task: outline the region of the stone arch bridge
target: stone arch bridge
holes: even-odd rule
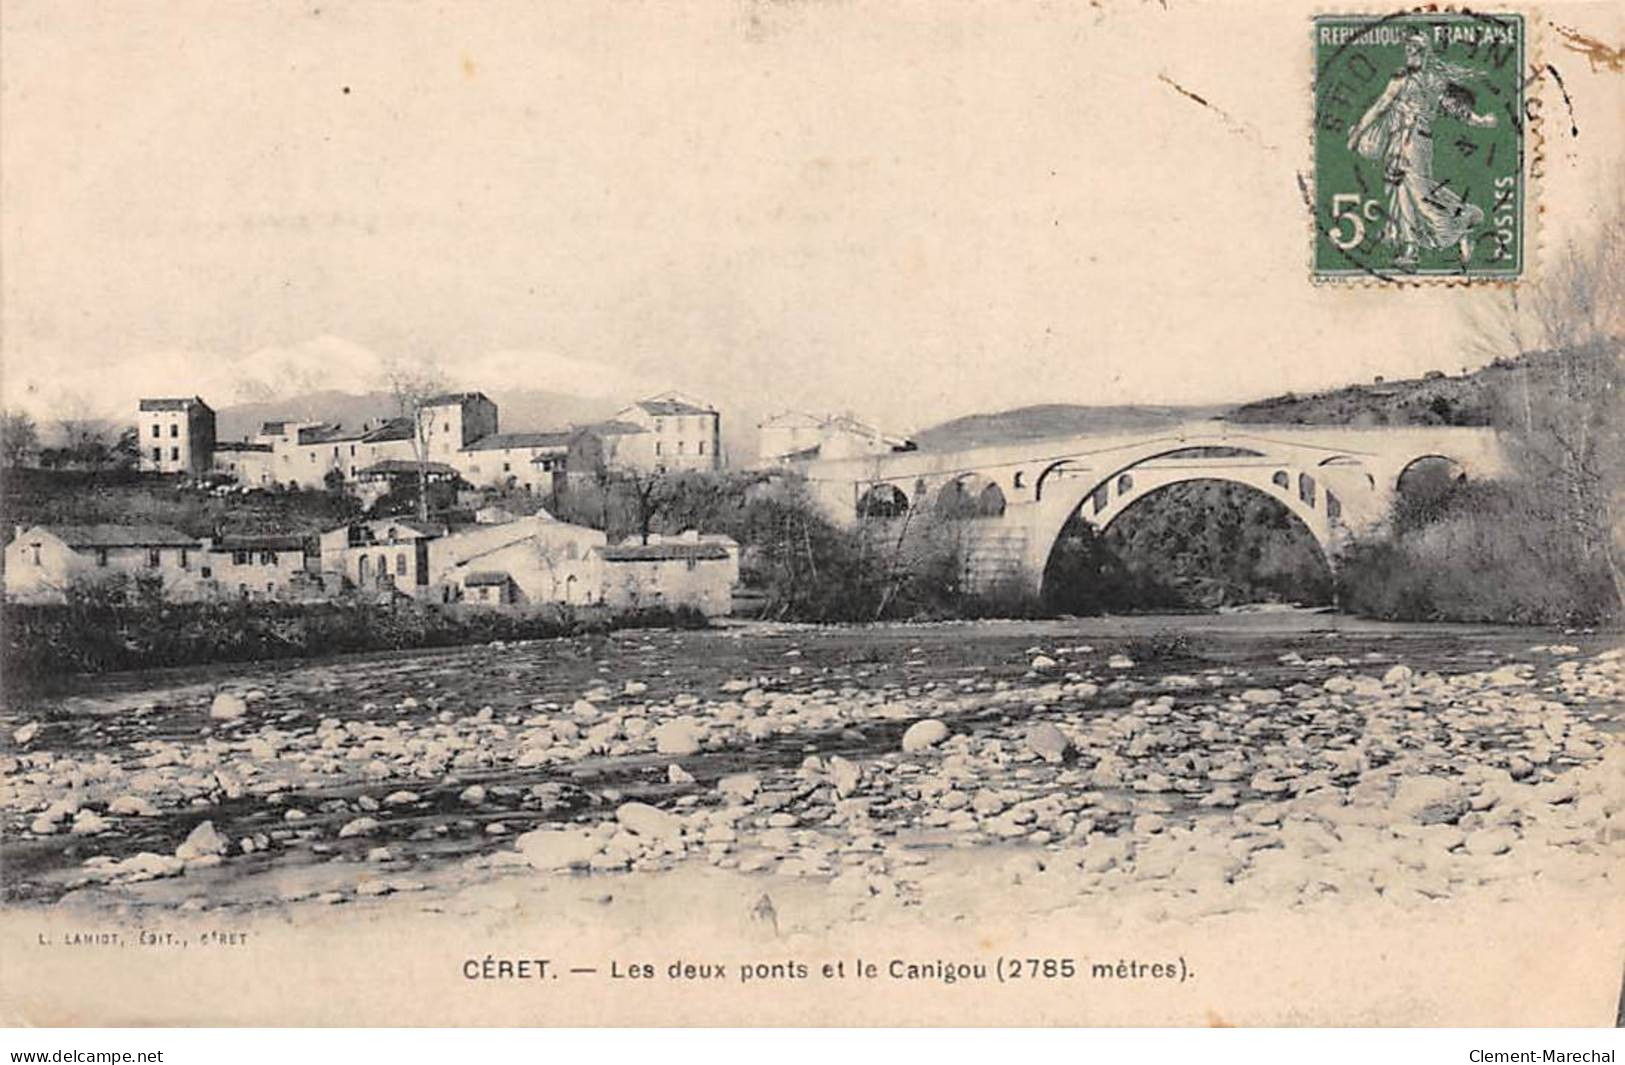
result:
[[[1077,512],[1102,532],[1139,500],[1171,485],[1200,479],[1244,484],[1280,502],[1305,525],[1331,564],[1348,535],[1370,531],[1385,521],[1402,474],[1425,459],[1444,459],[1457,476],[1489,479],[1505,472],[1505,459],[1493,429],[1453,427],[1343,427],[1202,422],[1161,429],[1037,439],[942,452],[905,452],[807,463],[803,468],[811,490],[824,509],[843,524],[927,512],[964,522],[967,578],[977,588],[1012,581],[1038,591],[1051,552],[1066,522]]]

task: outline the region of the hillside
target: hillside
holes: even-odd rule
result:
[[[994,413],[970,415],[947,421],[914,434],[913,439],[921,450],[945,451],[990,444],[1092,432],[1131,431],[1164,427],[1187,421],[1210,419],[1224,415],[1224,407],[1130,405],[1097,407],[1072,404],[1043,404]]]
[[[1500,406],[1516,399],[1525,372],[1537,377],[1552,370],[1556,362],[1551,356],[1533,355],[1517,360],[1500,360],[1482,369],[1454,376],[1434,373],[1420,378],[1358,384],[1309,394],[1288,393],[1232,406],[1116,406],[1094,407],[1072,404],[1048,404],[956,418],[919,432],[914,438],[923,450],[944,450],[1081,433],[1153,429],[1184,421],[1215,419],[1247,424],[1484,426],[1492,423]]]
[[[1550,367],[1550,360],[1532,356],[1516,362],[1507,360],[1458,376],[1436,374],[1417,379],[1373,382],[1305,395],[1286,394],[1242,404],[1224,415],[1226,420],[1241,423],[1257,423],[1366,426],[1377,425],[1426,425],[1481,426],[1492,424],[1499,406],[1520,382],[1525,371],[1537,374]]]

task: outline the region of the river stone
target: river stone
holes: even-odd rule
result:
[[[700,748],[701,736],[700,729],[693,720],[685,717],[668,722],[654,729],[652,733],[655,740],[657,753],[681,756],[695,754]]]
[[[740,802],[748,802],[754,798],[760,789],[760,780],[756,775],[745,773],[723,777],[718,783],[718,790],[729,799]]]
[[[901,748],[906,754],[931,748],[946,739],[950,733],[947,727],[942,721],[933,718],[919,721],[909,727],[902,737]]]
[[[107,820],[93,811],[87,809],[80,811],[75,817],[70,830],[72,835],[92,835],[107,830],[110,826]]]
[[[533,868],[542,871],[550,871],[588,864],[602,849],[602,841],[593,832],[582,829],[541,829],[520,835],[516,841],[517,850]]]
[[[668,765],[667,776],[669,784],[679,786],[691,785],[695,783],[695,778],[678,764],[672,763]]]
[[[204,821],[196,826],[175,852],[175,857],[185,861],[225,854],[229,847],[229,843],[215,828],[212,821]]]
[[[484,786],[476,784],[465,789],[460,793],[459,798],[465,804],[477,806],[483,804],[487,796],[487,790]]]
[[[1049,722],[1038,722],[1027,729],[1024,739],[1027,747],[1048,762],[1057,763],[1065,761],[1072,752],[1071,741],[1059,728]]]
[[[1030,666],[1034,671],[1047,671],[1055,668],[1058,664],[1055,659],[1046,655],[1040,654],[1035,656],[1031,659]]]
[[[1397,786],[1390,807],[1400,817],[1423,825],[1452,823],[1470,810],[1470,798],[1463,787],[1453,781],[1430,777],[1408,777],[1401,780]]]
[[[31,722],[16,729],[13,734],[14,742],[19,746],[25,746],[38,734],[40,727],[39,722]]]
[[[353,820],[343,826],[338,833],[339,838],[348,838],[369,835],[378,829],[379,823],[376,819],[369,817],[362,817]]]
[[[1491,856],[1507,853],[1518,840],[1516,832],[1508,828],[1492,828],[1476,831],[1466,836],[1465,849],[1474,856]]]
[[[839,798],[845,798],[854,793],[861,781],[862,771],[856,763],[837,755],[830,758],[829,769],[830,777]]]
[[[220,692],[213,699],[210,710],[210,717],[215,720],[226,721],[239,719],[247,713],[247,705],[245,700],[237,694],[229,692]]]
[[[650,805],[639,802],[627,802],[618,807],[616,813],[617,821],[628,831],[638,836],[653,839],[675,840],[681,835],[681,821],[675,816]]]
[[[110,802],[107,809],[109,813],[121,816],[137,816],[150,817],[158,815],[158,811],[147,799],[133,795],[121,795]]]

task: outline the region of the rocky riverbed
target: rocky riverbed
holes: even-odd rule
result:
[[[818,886],[842,921],[918,908],[972,909],[993,900],[1038,911],[1090,901],[1158,919],[1378,900],[1410,910],[1450,899],[1510,899],[1549,889],[1617,892],[1625,846],[1625,753],[1620,736],[1625,658],[1610,639],[1488,630],[1400,629],[1302,617],[1290,622],[1182,623],[1178,636],[1146,621],[953,625],[846,630],[751,626],[715,632],[659,632],[282,666],[113,678],[6,716],[0,792],[8,905],[239,912],[348,904],[470,911],[507,886],[573,882],[658,884],[661,874],[709,869],[767,901],[792,885]]]

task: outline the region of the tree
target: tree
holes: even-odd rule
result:
[[[123,469],[135,469],[139,467],[139,455],[140,447],[139,432],[137,426],[126,426],[120,433],[112,450],[112,455],[115,465]]]
[[[1616,610],[1625,606],[1625,543],[1625,424],[1625,372],[1625,283],[1625,194],[1619,193],[1586,243],[1565,245],[1547,272],[1523,293],[1508,290],[1475,319],[1479,351],[1512,362],[1520,377],[1498,421],[1529,498],[1533,515],[1548,521],[1575,565],[1605,571],[1612,586]]]
[[[607,475],[611,494],[624,501],[630,512],[629,517],[633,532],[640,537],[642,543],[647,544],[656,521],[673,500],[670,479],[661,473],[621,467]]]
[[[446,390],[445,378],[437,368],[431,365],[414,365],[398,359],[385,366],[384,377],[400,417],[411,419],[413,452],[417,464],[418,516],[423,522],[428,520],[428,493],[422,490],[427,483],[427,470],[430,434],[433,422],[422,415],[427,401]]]
[[[7,467],[19,467],[38,454],[39,447],[38,430],[32,418],[25,412],[18,410],[7,410],[0,413],[0,463]]]

